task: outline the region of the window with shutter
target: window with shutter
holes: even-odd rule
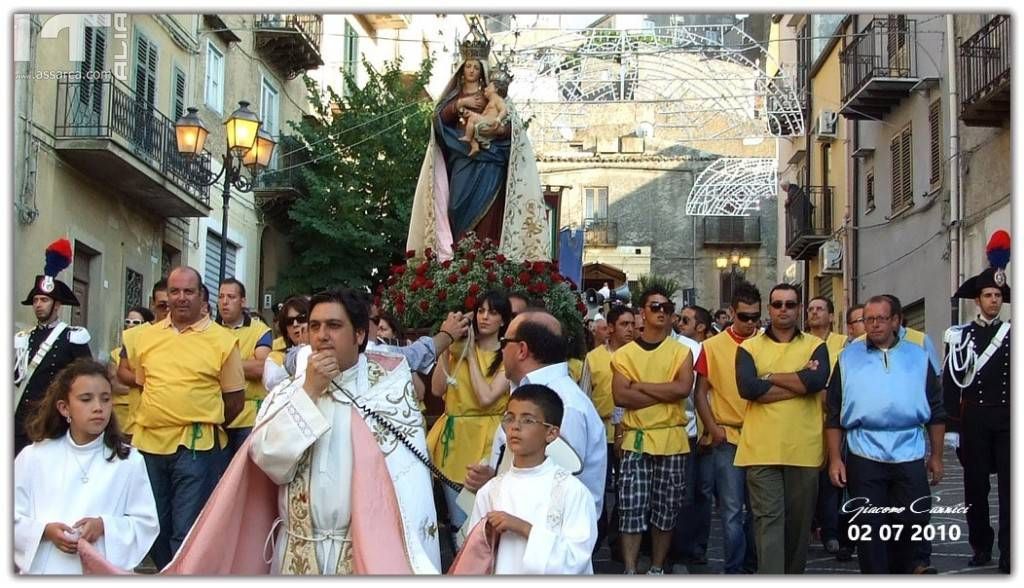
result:
[[[174,78],[173,81],[174,95],[172,105],[172,119],[176,121],[185,114],[186,78],[184,72],[175,66],[173,74]]]
[[[902,199],[902,172],[900,152],[900,147],[901,143],[900,134],[896,134],[891,140],[890,148],[891,162],[891,211],[894,213],[900,209],[900,203]]]
[[[219,282],[219,269],[222,241],[221,236],[212,230],[208,230],[204,278],[204,283],[210,290],[212,299],[216,298]],[[235,277],[238,247],[228,241],[226,250],[225,277]]]
[[[343,52],[343,64],[344,72],[352,77],[354,82],[357,77],[357,70],[359,61],[358,44],[359,38],[354,28],[347,21],[344,28],[345,36],[345,42]],[[342,96],[346,95],[347,91],[347,83],[343,87]]]
[[[901,208],[913,205],[913,183],[912,144],[911,127],[909,126],[901,132],[902,184],[902,197]]]
[[[937,187],[941,181],[942,154],[941,141],[942,143],[941,128],[941,100],[936,100],[930,105],[929,114],[930,140],[930,167],[929,182],[932,188]]]
[[[875,208],[875,177],[873,171],[868,171],[866,179],[866,208],[870,210]]]
[[[140,34],[137,38],[136,65],[136,82],[135,87],[136,99],[148,105],[156,106],[156,92],[157,48],[150,40]]]
[[[270,82],[267,78],[263,78],[262,83],[260,110],[260,115],[263,129],[278,141],[279,130],[279,94],[277,90]],[[270,163],[270,168],[273,169],[277,168],[279,149],[275,149],[272,153],[272,159]]]
[[[84,32],[84,49],[83,60],[80,65],[79,103],[81,104],[80,115],[76,117],[75,124],[90,126],[99,124],[99,117],[102,110],[102,99],[103,85],[102,74],[105,64],[106,28],[100,27],[85,27]]]

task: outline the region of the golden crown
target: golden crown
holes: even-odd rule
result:
[[[492,43],[486,36],[479,26],[479,21],[474,19],[471,24],[469,31],[460,44],[460,51],[463,61],[474,59],[483,62],[488,60]]]

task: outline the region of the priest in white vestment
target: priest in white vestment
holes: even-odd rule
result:
[[[103,521],[103,533],[93,545],[109,561],[118,567],[130,569],[140,564],[158,535],[159,527],[155,503],[144,460],[134,448],[125,459],[117,457],[107,462],[111,452],[102,435],[82,445],[76,443],[68,432],[64,437],[36,442],[26,447],[17,457],[14,464],[14,560],[18,570],[28,574],[82,574],[82,564],[77,554],[60,551],[53,542],[43,539],[43,530],[48,523],[62,522],[68,525],[87,517],[100,517]]]
[[[346,290],[315,295],[310,303],[309,330],[311,353],[304,373],[276,387],[263,403],[254,429],[249,453],[254,463],[278,485],[278,519],[267,540],[267,556],[272,558],[271,573],[289,574],[412,573],[421,574],[440,573],[440,559],[430,471],[397,437],[396,432],[426,456],[423,422],[413,391],[409,368],[403,356],[386,353],[361,353],[366,344],[368,310],[356,294]]]

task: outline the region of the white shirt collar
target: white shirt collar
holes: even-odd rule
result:
[[[546,385],[562,377],[569,377],[568,366],[566,362],[553,364],[539,368],[527,374],[522,380],[519,385],[534,384]]]

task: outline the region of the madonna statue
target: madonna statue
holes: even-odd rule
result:
[[[451,258],[453,244],[472,231],[480,238],[490,238],[499,243],[499,251],[512,260],[538,260],[551,258],[549,226],[533,149],[513,104],[508,100],[508,118],[488,132],[481,131],[489,140],[490,146],[470,157],[468,145],[458,139],[466,133],[465,122],[470,112],[481,113],[488,104],[483,92],[488,83],[488,57],[490,41],[473,40],[462,43],[463,62],[447,85],[434,109],[431,136],[416,188],[406,249],[421,255],[426,248],[432,248],[442,260]],[[490,80],[505,88],[512,79],[508,72],[498,69]]]

